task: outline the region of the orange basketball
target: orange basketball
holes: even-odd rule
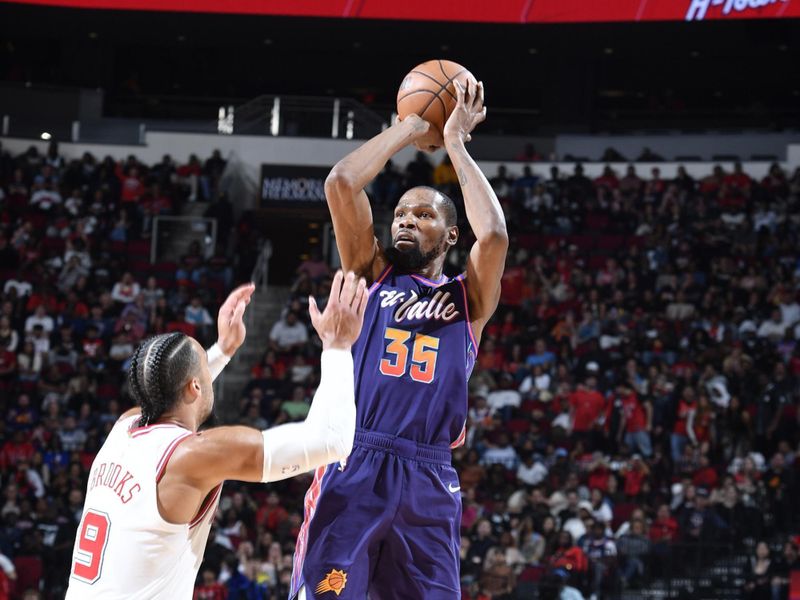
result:
[[[468,79],[477,84],[476,79],[469,70],[455,62],[444,60],[431,60],[417,66],[406,75],[401,84],[397,96],[397,113],[401,120],[411,113],[416,113],[437,129],[440,137],[443,133],[444,125],[456,105],[457,98],[454,80],[465,86]]]

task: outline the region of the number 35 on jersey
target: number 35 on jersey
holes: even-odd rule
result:
[[[430,384],[434,380],[440,340],[439,338],[419,333],[414,333],[401,329],[387,327],[384,333],[387,357],[380,361],[380,371],[383,375],[400,378],[408,372],[412,380],[422,383]]]

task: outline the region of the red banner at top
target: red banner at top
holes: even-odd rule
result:
[[[485,0],[404,0],[400,1],[380,0],[15,0],[25,4],[101,9],[164,11],[321,17],[507,23],[623,22],[630,21],[699,21],[708,20],[800,17],[800,0],[504,0],[492,2]]]

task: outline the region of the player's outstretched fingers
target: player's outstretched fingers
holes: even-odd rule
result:
[[[364,278],[359,278],[357,291],[353,306],[359,318],[363,319],[368,299],[368,295],[366,281]]]
[[[456,92],[457,100],[457,104],[464,104],[464,97],[465,93],[464,88],[459,81],[454,81]]]
[[[338,305],[340,301],[340,297],[342,290],[343,281],[344,277],[342,270],[337,270],[337,271],[332,282],[331,287],[328,305]]]
[[[465,85],[465,89],[464,102],[467,107],[471,107],[473,103],[474,97],[474,91],[472,81],[469,79],[467,79]]]
[[[343,287],[341,300],[345,307],[350,307],[352,306],[356,296],[358,288],[358,279],[354,273],[351,271],[347,273]]]
[[[317,330],[318,323],[321,316],[318,306],[313,295],[309,295],[308,299],[309,311],[309,315],[311,319],[313,327]]]
[[[478,111],[483,107],[484,101],[484,87],[482,82],[478,82],[477,87],[477,91],[474,103],[475,110]]]
[[[234,310],[233,315],[232,322],[237,323],[242,321],[244,312],[247,305],[250,299],[241,299],[236,306]]]
[[[240,301],[245,300],[248,304],[255,288],[254,284],[250,283],[238,287],[232,292],[228,296],[220,308],[220,314],[224,314],[228,317],[233,314],[236,307]]]

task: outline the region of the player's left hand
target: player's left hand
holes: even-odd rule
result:
[[[471,131],[486,118],[487,109],[484,105],[484,90],[482,81],[475,84],[468,79],[464,87],[459,81],[454,81],[457,95],[457,104],[447,121],[444,128],[444,141],[457,140],[461,142],[469,142],[471,138]]]
[[[218,344],[225,355],[231,357],[243,343],[246,336],[246,330],[243,320],[245,309],[250,302],[255,286],[252,282],[238,287],[230,294],[220,308],[218,315]]]

